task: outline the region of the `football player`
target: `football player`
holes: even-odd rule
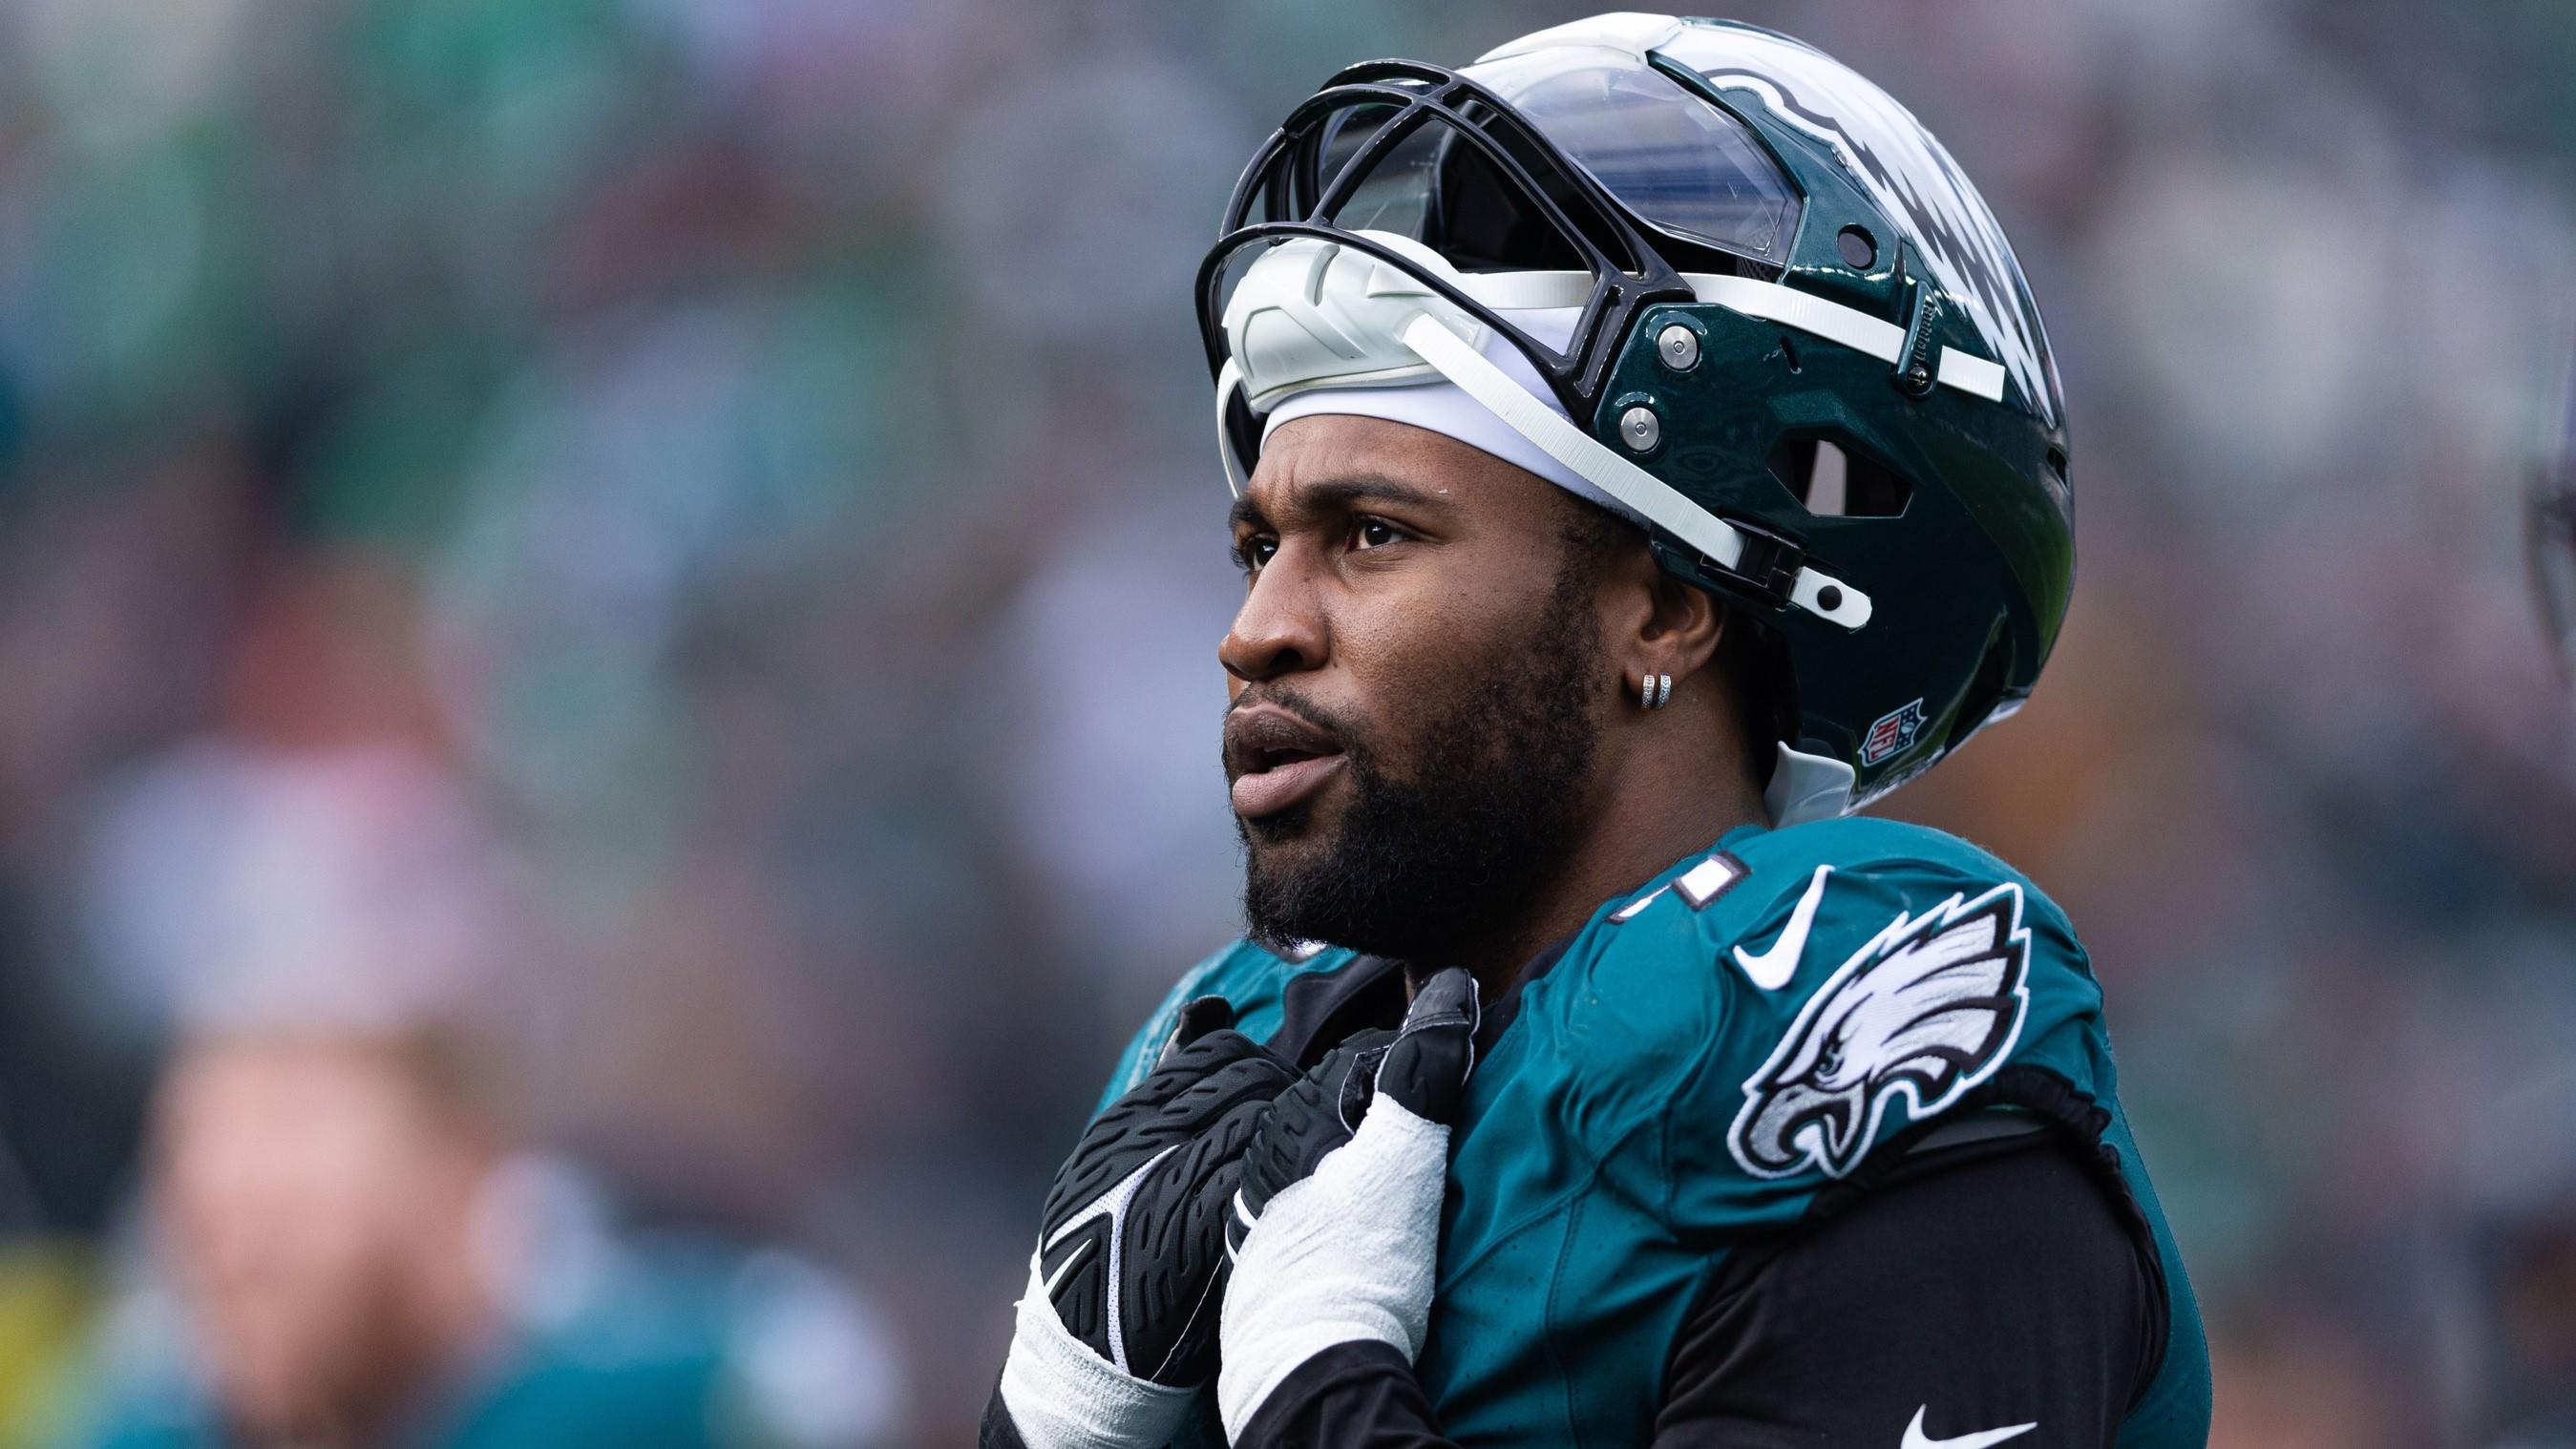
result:
[[[990,1445],[1247,1445],[2200,1446],[2210,1413],[2207,1353],[2191,1291],[2121,1110],[2098,982],[2064,914],[2010,865],[1939,831],[1850,813],[1923,771],[2027,697],[2060,629],[2073,571],[2066,418],[2037,312],[1999,225],[1935,138],[1878,87],[1801,42],[1742,24],[1618,13],[1526,36],[1459,70],[1401,61],[1355,66],[1295,109],[1246,170],[1198,285],[1246,596],[1218,652],[1232,680],[1223,754],[1247,855],[1247,937],[1189,972],[1137,1038],[1051,1197],[985,1440]]]

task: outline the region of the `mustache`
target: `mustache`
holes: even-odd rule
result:
[[[1229,715],[1240,709],[1266,705],[1279,709],[1331,735],[1355,764],[1366,764],[1372,756],[1367,748],[1368,733],[1346,713],[1322,707],[1296,690],[1284,686],[1261,685],[1248,687],[1228,703],[1224,714]]]

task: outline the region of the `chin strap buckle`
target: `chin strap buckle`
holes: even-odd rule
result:
[[[1776,606],[1789,603],[1799,574],[1805,566],[1806,552],[1802,543],[1734,517],[1726,520],[1742,537],[1742,549],[1733,567],[1718,570],[1733,577]]]
[[[1658,540],[1649,546],[1666,569],[1703,581],[1704,585],[1739,590],[1776,609],[1797,608],[1850,631],[1867,625],[1875,609],[1869,595],[1807,565],[1806,548],[1793,538],[1729,517],[1723,524],[1735,535],[1737,563],[1725,565],[1703,551]]]

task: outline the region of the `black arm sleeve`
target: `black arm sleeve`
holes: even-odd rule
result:
[[[2109,1173],[2060,1139],[2033,1136],[1923,1154],[1898,1177],[1847,1199],[1773,1252],[1746,1255],[1723,1268],[1678,1339],[1654,1442],[1658,1449],[1768,1449],[1772,1446],[1892,1446],[1961,1438],[2028,1449],[2111,1445],[2127,1408],[2152,1375],[2164,1341],[2165,1300],[2151,1238]],[[1990,1436],[2020,1425],[2036,1426],[2008,1439]]]
[[[1428,1401],[1400,1350],[1376,1340],[1337,1344],[1310,1359],[1289,1374],[1256,1411],[1233,1449],[1435,1449],[1447,1449],[1449,1442],[1435,1424]]]
[[[2163,1295],[2146,1232],[2101,1173],[2054,1139],[2031,1138],[1923,1153],[1901,1173],[1845,1201],[1773,1250],[1738,1255],[1719,1273],[1676,1341],[1655,1449],[1897,1448],[1920,1413],[1920,1437],[1933,1443],[2030,1424],[2011,1449],[2109,1445],[2129,1402],[2152,1374],[2163,1337]],[[1348,1344],[1326,1351],[1294,1371],[1251,1420],[1235,1449],[1429,1449],[1447,1445],[1405,1360],[1383,1344]]]

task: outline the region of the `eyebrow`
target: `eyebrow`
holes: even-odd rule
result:
[[[1344,510],[1356,504],[1375,501],[1431,506],[1444,501],[1435,493],[1385,474],[1362,472],[1337,476],[1297,490],[1293,496],[1300,508],[1312,511]],[[1231,528],[1258,527],[1267,523],[1267,515],[1248,492],[1236,498],[1228,515]]]

